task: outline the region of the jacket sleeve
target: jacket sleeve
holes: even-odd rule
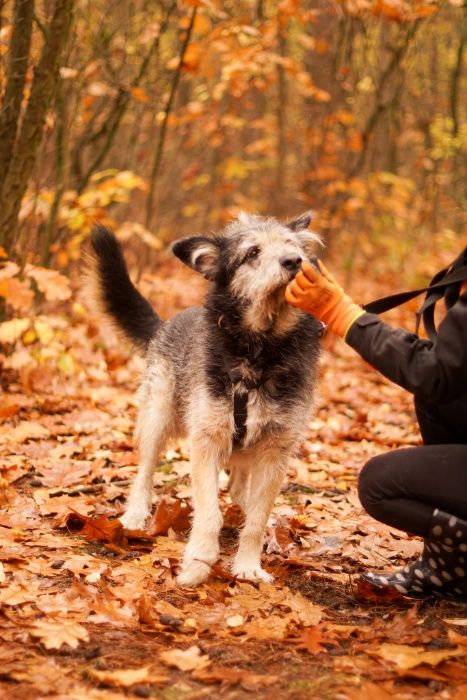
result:
[[[394,329],[373,314],[366,313],[358,318],[347,333],[346,342],[353,348],[368,362],[388,378],[422,399],[429,402],[446,403],[467,393],[467,295],[463,294],[449,311],[440,326],[436,343],[421,338],[415,334],[399,329]]]

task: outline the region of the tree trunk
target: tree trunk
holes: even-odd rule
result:
[[[30,51],[34,10],[34,0],[16,0],[14,9],[13,30],[10,47],[10,55],[7,80],[0,115],[0,170],[5,178],[10,166],[18,129]],[[0,194],[5,181],[5,179],[0,184]]]
[[[282,205],[286,198],[285,174],[286,158],[286,117],[287,89],[285,71],[282,63],[277,63],[277,107],[276,111],[277,129],[277,143],[275,177],[275,191],[274,195],[275,209],[275,214],[282,215]],[[287,46],[285,34],[279,23],[278,30],[278,52],[281,58],[285,58],[287,51]]]
[[[174,101],[183,68],[183,61],[190,42],[195,20],[197,9],[194,5],[191,15],[190,21],[181,49],[178,67],[175,72],[171,87],[164,112],[164,117],[160,128],[157,146],[151,169],[146,205],[146,211],[145,224],[148,229],[151,225],[155,211],[155,206],[154,197],[157,178],[162,159],[168,122]]]
[[[451,81],[451,92],[450,96],[452,125],[452,130],[453,136],[457,136],[459,131],[460,118],[459,117],[459,87],[461,82],[463,63],[463,57],[467,36],[467,6],[463,8],[463,15],[460,40],[457,52],[455,65]]]
[[[93,147],[93,158],[84,173],[79,175],[77,189],[80,194],[84,190],[93,174],[101,165],[112,147],[119,128],[131,101],[131,90],[121,91],[117,97],[113,108],[98,133],[94,134],[90,130],[78,143],[75,155],[76,166],[75,171],[81,173],[80,158],[86,147],[103,137],[104,141],[100,148]],[[140,66],[139,70],[131,84],[131,88],[139,87],[148,70],[152,58],[159,50],[160,39],[167,29],[172,14],[176,8],[176,1],[173,1],[167,9],[158,34],[152,43]]]
[[[61,57],[68,40],[74,4],[73,0],[56,0],[53,14],[47,29],[47,34],[38,64],[35,68],[30,97],[16,142],[10,166],[6,176],[0,200],[0,243],[7,251],[11,251],[16,238],[20,205],[33,169],[42,137],[47,111],[50,106],[55,94]]]

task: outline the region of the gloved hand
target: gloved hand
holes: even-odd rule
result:
[[[302,262],[302,269],[286,288],[285,297],[288,303],[311,314],[328,326],[331,331],[344,338],[351,326],[359,316],[365,313],[343,290],[328,271],[322,262],[318,260],[319,272],[313,264]]]

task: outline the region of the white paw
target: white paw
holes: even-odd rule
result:
[[[139,509],[137,510],[129,510],[121,517],[119,519],[125,529],[132,530],[144,530],[146,526],[146,521],[151,515],[150,511],[146,510]]]
[[[274,581],[274,577],[269,573],[262,569],[260,565],[252,565],[245,563],[238,563],[234,562],[231,569],[233,575],[240,578],[252,581],[260,581],[268,583],[272,583]]]
[[[205,562],[194,560],[188,560],[182,564],[182,569],[180,573],[177,577],[178,584],[185,587],[194,587],[206,580],[210,574],[211,566]]]

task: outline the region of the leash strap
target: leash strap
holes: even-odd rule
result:
[[[414,298],[422,293],[427,292],[424,302],[417,313],[416,331],[417,333],[422,319],[428,336],[432,341],[436,339],[437,333],[434,318],[434,311],[436,303],[444,296],[447,308],[451,307],[457,300],[462,282],[467,280],[467,247],[453,263],[440,271],[435,275],[428,286],[421,288],[384,297],[363,305],[363,309],[370,313],[381,314]]]

